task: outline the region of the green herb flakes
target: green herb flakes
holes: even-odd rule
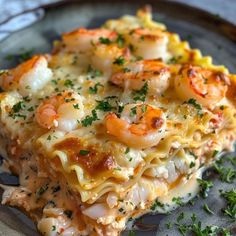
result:
[[[204,180],[200,179],[197,179],[198,184],[199,182],[200,188],[200,195],[204,198],[206,198],[207,197],[210,190],[210,188],[214,187],[213,186],[213,182],[211,181]]]
[[[205,211],[206,212],[211,215],[215,213],[209,208],[209,206],[205,203],[204,202],[203,208]]]
[[[110,39],[108,38],[101,37],[100,36],[99,41],[101,44],[105,44],[108,45],[112,43]]]
[[[79,153],[80,155],[84,156],[89,154],[91,152],[87,150],[80,150]]]
[[[125,64],[125,58],[122,56],[120,56],[114,60],[113,63],[114,64],[115,64],[120,66]]]
[[[134,90],[133,93],[133,99],[136,101],[142,101],[144,102],[146,98],[146,96],[148,92],[148,84],[146,81],[145,83],[141,89],[139,90]]]
[[[98,87],[105,87],[100,83],[99,82],[95,84],[94,87],[89,87],[89,93],[92,94],[96,94],[98,91]]]
[[[82,121],[81,120],[82,126],[86,127],[92,124],[94,121],[99,120],[97,116],[96,110],[92,110],[92,115],[89,116],[88,114]]]

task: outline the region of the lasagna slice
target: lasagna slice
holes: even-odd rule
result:
[[[5,190],[1,203],[19,208],[33,219],[42,235],[52,236],[57,235],[119,235],[129,221],[149,212],[167,212],[176,207],[174,199],[181,197],[186,202],[198,192],[197,178],[201,178],[202,171],[213,163],[221,152],[231,150],[236,134],[235,84],[236,76],[229,73],[225,66],[213,66],[211,57],[203,57],[199,50],[194,50],[175,33],[168,32],[163,24],[152,21],[150,9],[145,8],[138,11],[136,16],[125,16],[117,20],[108,20],[101,28],[95,29],[80,28],[62,35],[61,41],[56,42],[51,54],[35,56],[12,69],[1,71],[0,84],[3,91],[0,95],[0,124],[1,154],[11,172],[19,176],[19,187],[2,186]]]

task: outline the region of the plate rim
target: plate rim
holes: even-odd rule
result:
[[[201,27],[207,28],[207,26],[199,23],[200,20],[208,24],[208,26],[218,26],[214,29],[216,30],[210,29],[218,34],[223,33],[223,36],[230,40],[232,42],[236,43],[236,24],[228,20],[217,14],[212,13],[204,9],[181,2],[177,2],[173,0],[148,0],[148,4],[146,0],[137,0],[128,2],[126,3],[130,4],[139,5],[141,6],[150,5],[154,8],[158,8],[158,4],[163,6],[168,4],[172,7],[176,7],[185,12],[189,12],[194,13],[188,16],[195,18],[197,16],[202,16],[199,20],[198,25],[203,26]],[[13,35],[17,34],[17,33],[33,26],[33,25],[38,23],[44,19],[48,12],[62,7],[74,4],[83,4],[96,3],[105,4],[111,2],[108,0],[87,0],[86,2],[82,0],[62,0],[60,1],[54,2],[46,4],[24,11],[9,18],[5,21],[1,23],[3,23],[12,19],[17,16],[32,12],[38,11],[39,9],[43,9],[45,14],[42,18],[31,24],[16,31],[12,32],[6,37],[0,40],[0,45],[10,37]],[[124,3],[124,1],[120,0],[113,0],[114,3]],[[181,14],[179,14],[179,15],[181,19]]]

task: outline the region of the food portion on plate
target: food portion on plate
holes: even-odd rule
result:
[[[229,73],[225,66],[213,66],[211,57],[203,57],[199,50],[191,49],[188,43],[180,40],[177,34],[167,31],[165,25],[153,21],[150,9],[146,7],[138,11],[136,16],[125,16],[116,20],[108,20],[101,28],[95,29],[80,28],[68,33],[64,33],[61,40],[54,43],[52,54],[36,55],[13,69],[2,70],[0,76],[0,85],[2,89],[0,96],[0,112],[1,154],[5,159],[4,165],[13,173],[19,176],[20,185],[16,187],[2,186],[5,190],[1,203],[19,208],[34,220],[39,231],[44,235],[120,235],[121,231],[132,224],[132,220],[146,213],[167,212],[177,207],[175,199],[181,198],[185,202],[194,197],[198,190],[197,178],[201,178],[202,171],[216,160],[221,152],[233,150],[233,143],[236,138],[236,76]]]

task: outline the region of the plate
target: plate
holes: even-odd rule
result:
[[[29,27],[12,34],[6,39],[0,43],[0,61],[1,69],[5,68],[9,68],[17,64],[17,60],[10,61],[6,59],[8,55],[17,55],[22,52],[32,50],[36,53],[44,53],[50,51],[54,40],[60,38],[60,34],[78,27],[84,27],[93,28],[98,27],[108,19],[120,17],[125,14],[135,14],[136,10],[144,5],[145,1],[126,2],[121,0],[105,1],[90,1],[85,2],[79,1],[64,1],[59,3],[48,5],[44,7],[45,15],[43,19]],[[223,64],[227,66],[232,73],[236,73],[236,26],[216,16],[201,10],[183,4],[170,1],[160,1],[149,0],[149,4],[153,6],[153,13],[154,19],[167,25],[169,31],[177,32],[182,38],[188,40],[192,48],[198,48],[202,51],[204,55],[211,55],[214,59],[214,64]],[[227,190],[235,186],[236,182],[231,184],[223,183],[217,179],[215,173],[211,174],[209,178],[213,179],[214,185],[207,199],[196,198],[194,205],[189,204],[174,211],[170,214],[164,215],[150,215],[142,218],[143,231],[137,231],[136,235],[154,236],[155,235],[161,236],[170,235],[174,236],[181,235],[175,224],[179,215],[183,212],[187,217],[187,221],[193,213],[200,219],[204,228],[207,225],[215,225],[229,228],[230,229],[236,228],[236,223],[228,220],[229,219],[222,214],[221,210],[225,205],[224,201],[219,195],[219,189]],[[32,222],[25,216],[17,210],[4,206],[0,206],[0,235],[9,235],[14,236],[18,235],[37,236],[38,234]],[[209,215],[201,209],[206,202],[210,208],[215,212],[214,215]],[[157,229],[149,231],[150,226],[156,225]],[[11,180],[9,176],[5,176],[9,182]],[[122,235],[129,235],[128,230]],[[168,229],[167,224],[174,226]]]

